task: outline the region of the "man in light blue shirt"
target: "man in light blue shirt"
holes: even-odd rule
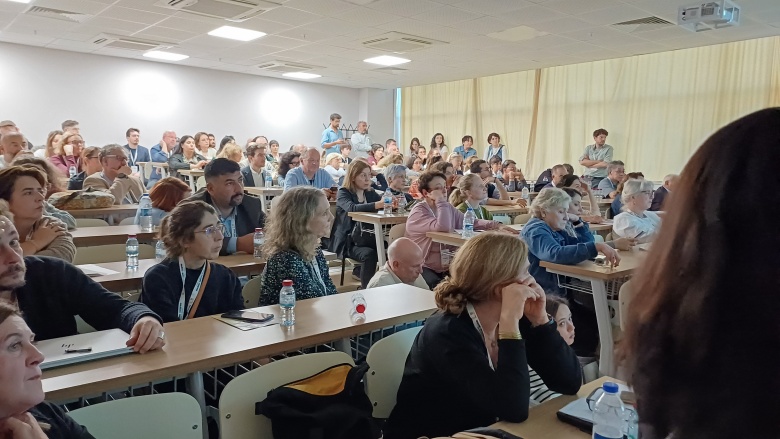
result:
[[[320,155],[316,148],[308,148],[301,156],[301,166],[290,170],[285,178],[284,185],[284,192],[294,187],[301,186],[313,186],[323,191],[329,199],[335,199],[336,192],[329,189],[335,187],[334,180],[328,172],[319,167],[320,163]]]
[[[329,127],[323,131],[321,141],[321,148],[325,151],[326,155],[332,153],[340,153],[340,145],[346,143],[339,128],[341,117],[338,113],[334,113],[330,115],[330,127]]]
[[[605,129],[601,128],[594,131],[593,136],[594,140],[594,144],[587,146],[584,153],[579,160],[580,165],[586,168],[584,175],[592,177],[592,187],[596,188],[601,180],[607,177],[607,166],[613,159],[613,147],[605,143],[608,133]]]
[[[352,147],[351,158],[368,158],[368,154],[372,149],[372,142],[368,133],[367,122],[363,121],[358,121],[357,132],[353,133],[350,140],[351,140]]]
[[[453,151],[460,153],[464,161],[470,157],[477,155],[477,151],[473,148],[473,136],[467,135],[462,138],[462,145],[455,147]]]

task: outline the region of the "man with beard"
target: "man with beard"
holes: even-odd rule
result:
[[[5,203],[0,203],[0,300],[16,305],[22,312],[26,322],[39,340],[44,340],[77,334],[76,314],[82,317],[84,321],[99,330],[118,328],[131,334],[127,344],[137,352],[142,353],[162,348],[165,344],[164,333],[160,318],[145,305],[127,301],[117,294],[108,291],[76,267],[62,260],[41,256],[23,257],[18,233],[11,220]]]
[[[221,255],[228,255],[238,252],[253,253],[254,246],[253,237],[256,228],[264,227],[265,216],[259,199],[251,196],[244,196],[244,183],[239,164],[225,158],[216,158],[205,166],[204,175],[207,185],[205,189],[198,192],[188,199],[202,201],[213,206],[217,211],[220,220],[225,226],[225,231]]]

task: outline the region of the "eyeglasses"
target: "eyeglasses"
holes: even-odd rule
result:
[[[114,158],[120,161],[126,161],[129,159],[125,156],[115,155],[107,155],[106,158]]]
[[[84,141],[72,140],[74,141],[69,141],[68,144],[76,146],[84,145],[85,143]]]
[[[222,223],[218,223],[217,225],[208,227],[203,230],[199,231],[195,231],[195,233],[205,233],[206,237],[212,238],[218,231],[223,238],[226,231],[226,226]]]

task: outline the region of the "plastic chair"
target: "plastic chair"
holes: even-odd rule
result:
[[[109,226],[108,222],[102,219],[90,218],[76,218],[76,228],[89,227],[98,227]]]
[[[133,217],[129,217],[122,219],[119,223],[119,225],[133,225],[135,220],[135,219],[134,215]]]
[[[373,417],[378,418],[388,418],[396,403],[397,392],[402,378],[406,360],[415,339],[422,327],[416,327],[401,331],[380,340],[371,347],[365,359],[369,366],[369,370],[365,377],[367,395],[374,406]]]
[[[406,224],[405,223],[401,224],[397,224],[391,227],[388,233],[388,245],[393,243],[397,239],[405,236],[405,232]]]
[[[153,395],[132,397],[96,404],[72,411],[68,414],[78,423],[87,427],[90,433],[97,438],[128,439],[147,438],[186,439],[203,439],[203,431],[201,410],[197,401],[191,396],[185,393],[166,393]]]
[[[605,242],[604,237],[598,234],[593,234],[595,244],[596,243],[601,243]]]
[[[513,224],[517,225],[518,224],[525,224],[532,218],[532,214],[528,213],[526,214],[521,214],[517,215],[514,219]]]
[[[244,300],[244,308],[253,308],[259,306],[259,302],[262,283],[263,279],[262,276],[257,276],[248,281],[242,288],[242,296]]]
[[[493,216],[493,220],[501,223],[505,225],[511,225],[512,223],[512,219],[508,216],[504,214],[497,214]]]
[[[125,261],[126,257],[126,249],[124,244],[110,244],[108,245],[103,245],[84,247],[77,247],[76,254],[73,263],[74,265],[89,264],[97,264],[107,262],[118,262]],[[148,244],[139,244],[139,259],[151,259],[155,257],[155,248]]]
[[[336,351],[323,353],[305,354],[287,358],[267,364],[237,377],[226,385],[220,397],[219,404],[220,430],[222,438],[240,439],[272,438],[271,420],[264,416],[255,414],[255,403],[265,399],[269,391],[279,386],[314,375],[329,367],[344,363],[354,365],[353,359],[349,355]]]
[[[631,302],[635,293],[631,286],[632,282],[633,281],[629,280],[622,285],[619,291],[619,312],[620,330],[625,331],[627,323],[628,315],[628,309]]]

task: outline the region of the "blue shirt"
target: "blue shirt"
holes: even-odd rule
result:
[[[335,131],[330,127],[329,127],[323,131],[321,141],[321,146],[326,153],[326,155],[332,153],[340,153],[340,145],[335,145],[329,148],[325,148],[324,144],[334,142],[344,138],[340,130]]]
[[[170,155],[168,152],[163,152],[160,143],[151,147],[150,151],[151,161],[159,163],[167,163]],[[161,178],[161,174],[158,167],[153,167],[150,177],[147,183],[147,187],[150,188]]]
[[[328,172],[321,168],[318,169],[314,176],[313,180],[311,180],[305,175],[302,166],[289,171],[284,180],[284,192],[296,186],[313,186],[319,189],[329,189],[335,185],[334,181]]]
[[[157,208],[152,207],[150,210],[150,215],[152,218],[152,222],[154,226],[159,226],[163,218],[170,213]],[[134,225],[140,225],[140,207],[136,213],[134,221]]]
[[[127,162],[128,166],[138,166],[137,163],[140,162],[150,162],[151,160],[150,154],[148,149],[140,145],[139,144],[135,150],[131,149],[127,143],[124,148],[127,155]]]
[[[472,156],[476,156],[477,154],[476,150],[473,147],[466,151],[464,146],[462,145],[454,148],[452,152],[456,152],[460,153],[464,160]]]

